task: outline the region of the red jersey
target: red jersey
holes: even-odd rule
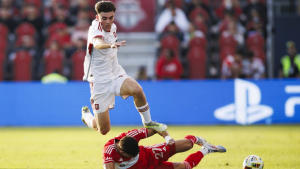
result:
[[[103,164],[114,162],[115,168],[118,169],[153,169],[161,163],[168,160],[168,158],[175,154],[175,144],[169,146],[164,143],[153,145],[155,146],[139,146],[140,151],[138,155],[136,157],[128,158],[123,157],[116,149],[116,141],[118,141],[124,137],[126,136],[130,136],[134,138],[139,142],[142,139],[147,138],[148,131],[144,128],[140,129],[136,129],[126,132],[128,133],[123,133],[116,137],[108,141],[105,145],[102,153],[103,155]]]

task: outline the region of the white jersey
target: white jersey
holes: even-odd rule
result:
[[[110,32],[106,32],[102,27],[101,23],[96,19],[95,19],[89,29],[88,35],[87,50],[84,63],[84,74],[83,80],[86,80],[90,82],[105,83],[110,81],[121,75],[126,74],[125,70],[118,64],[117,53],[117,48],[111,49],[113,48],[103,49],[95,49],[93,45],[93,40],[97,37],[101,37],[105,42],[110,43],[114,43],[117,41],[116,26],[117,25],[113,24],[112,25]]]

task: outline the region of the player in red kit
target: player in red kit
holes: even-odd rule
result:
[[[116,137],[108,141],[105,145],[103,151],[103,167],[106,169],[190,169],[198,165],[201,160],[206,154],[216,152],[226,152],[226,149],[222,146],[218,145],[217,147],[206,142],[206,140],[200,137],[189,135],[183,139],[174,141],[169,135],[166,130],[159,135],[165,138],[166,143],[157,144],[152,146],[139,146],[138,143],[141,139],[144,139],[153,135],[158,132],[152,129],[141,128],[143,129],[135,129],[130,131],[126,133],[123,133]],[[170,157],[177,153],[188,151],[192,148],[195,143],[202,146],[201,150],[188,156],[183,162],[166,162]]]

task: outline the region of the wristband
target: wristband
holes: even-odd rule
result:
[[[169,135],[165,137],[165,140],[168,145],[169,141],[173,138],[169,136]]]

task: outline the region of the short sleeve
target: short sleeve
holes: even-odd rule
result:
[[[90,43],[93,44],[93,39],[99,37],[103,39],[104,39],[104,36],[105,34],[100,22],[99,23],[98,25],[93,25],[93,29],[90,35],[89,40],[90,38]]]
[[[148,132],[146,128],[141,128],[143,129],[135,129],[130,131],[126,133],[126,136],[129,136],[135,138],[138,142],[142,139],[147,138],[147,134]]]
[[[115,148],[114,149],[114,145],[109,145],[104,147],[102,152],[103,156],[102,159],[103,157],[103,164],[110,163],[110,162],[114,162],[113,157],[113,152]]]

